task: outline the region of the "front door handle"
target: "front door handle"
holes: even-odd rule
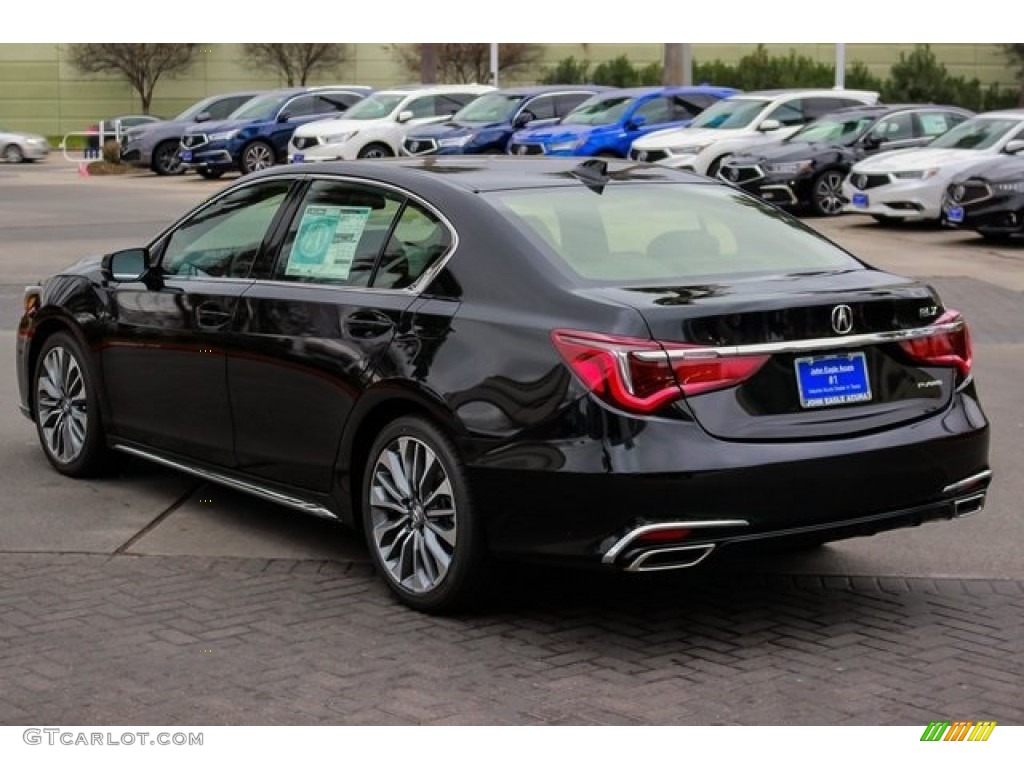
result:
[[[213,330],[222,328],[229,324],[232,318],[232,313],[226,310],[219,303],[207,301],[197,306],[195,312],[198,326],[204,329]]]
[[[356,312],[346,318],[345,325],[346,329],[353,338],[371,338],[384,335],[391,332],[395,326],[393,320],[384,313],[373,310]]]

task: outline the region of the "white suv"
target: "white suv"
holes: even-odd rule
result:
[[[755,145],[780,141],[794,133],[803,125],[823,115],[841,108],[877,103],[879,93],[868,91],[835,89],[787,90],[748,91],[717,102],[698,115],[688,127],[655,132],[636,140],[630,150],[630,158],[643,162],[654,162],[715,177],[724,158]]]
[[[398,154],[406,134],[411,128],[448,119],[463,107],[484,93],[494,90],[491,86],[467,84],[453,85],[411,86],[378,91],[352,107],[336,119],[329,119],[306,124],[295,130],[288,147],[289,162],[319,162],[332,160],[392,157]]]

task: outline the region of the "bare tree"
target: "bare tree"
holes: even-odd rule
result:
[[[429,49],[433,48],[436,56],[436,69],[437,79],[449,83],[487,83],[490,78],[490,43],[438,43],[394,45],[390,46],[403,67],[413,76],[421,76],[424,56],[432,55]],[[542,46],[525,43],[499,43],[499,75],[526,68],[538,61],[542,52]]]
[[[139,94],[143,113],[149,114],[154,88],[162,75],[173,75],[188,68],[196,49],[196,44],[177,43],[173,44],[145,43],[85,43],[68,45],[69,60],[76,69],[87,74],[114,74],[123,76]]]
[[[285,79],[288,86],[305,85],[314,72],[320,71],[329,72],[335,71],[348,59],[345,44],[333,43],[248,43],[243,46],[245,57],[256,68],[273,71]]]

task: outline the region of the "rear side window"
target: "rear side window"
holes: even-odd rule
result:
[[[274,277],[278,280],[336,285],[368,286],[376,263],[404,201],[397,193],[347,182],[316,181],[308,189],[291,223],[275,267]]]
[[[920,136],[933,138],[942,135],[953,127],[967,118],[956,113],[933,112],[917,113],[918,128]]]
[[[555,105],[555,110],[558,117],[563,117],[584,101],[594,94],[588,93],[568,93],[566,94],[558,94],[553,97]]]
[[[544,253],[583,279],[623,284],[745,274],[782,273],[861,268],[860,263],[810,229],[765,204],[721,186],[682,184],[610,184],[599,195],[584,186],[490,192],[486,197]]]
[[[529,111],[534,117],[530,119],[543,120],[550,119],[556,117],[553,97],[549,95],[544,95],[531,99],[525,106],[522,111]]]

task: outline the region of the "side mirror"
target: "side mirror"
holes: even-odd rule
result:
[[[882,137],[876,134],[870,134],[863,139],[862,144],[863,148],[867,150],[874,150],[879,148],[883,143]]]
[[[118,282],[135,282],[142,281],[149,269],[149,254],[146,248],[132,248],[115,252],[104,256],[101,263],[101,270],[105,280]]]
[[[516,128],[522,128],[526,126],[531,122],[536,119],[536,115],[528,110],[522,110],[515,118],[512,125]]]
[[[630,130],[636,130],[647,124],[647,118],[643,115],[635,115],[628,122],[626,127]]]
[[[204,111],[195,116],[194,122],[199,123],[211,120],[211,115],[208,111]]]
[[[286,111],[278,114],[276,121],[280,123],[288,122],[292,115]]]
[[[1016,154],[1024,150],[1024,140],[1016,139],[1008,142],[1004,147],[1003,151],[1008,154]]]
[[[771,132],[780,129],[782,126],[781,122],[775,119],[769,119],[771,118],[763,120],[758,129],[760,132]]]
[[[397,117],[397,123],[405,123],[411,120],[414,116],[414,112],[411,110],[402,110]]]

